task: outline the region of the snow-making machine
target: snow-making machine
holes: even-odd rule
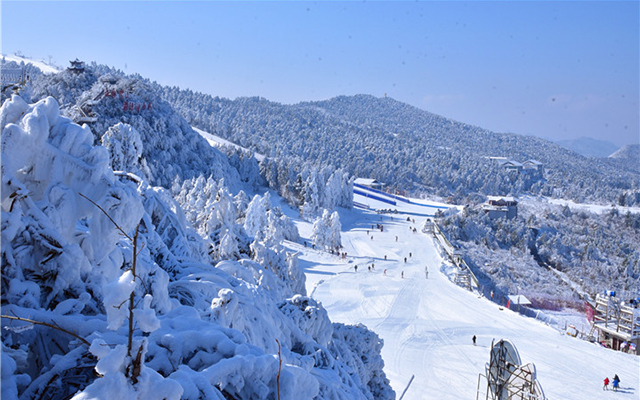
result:
[[[533,363],[522,365],[519,354],[515,346],[509,341],[504,339],[497,342],[492,341],[492,343],[489,363],[485,367],[485,374],[479,373],[476,400],[545,400],[546,398],[542,389],[536,377],[536,369]],[[482,393],[481,382],[486,381],[486,390]]]

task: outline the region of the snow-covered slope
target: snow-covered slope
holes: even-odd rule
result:
[[[250,151],[240,146],[213,134],[194,127],[192,127],[196,132],[206,139],[211,146],[218,147],[230,147],[246,151]],[[259,161],[264,160],[265,156],[257,153],[253,156]]]
[[[524,363],[535,363],[538,378],[548,399],[594,400],[599,399],[637,399],[640,392],[639,357],[612,351],[591,343],[571,337],[535,319],[527,318],[454,285],[449,278],[451,266],[441,255],[432,237],[419,231],[427,215],[416,215],[398,202],[399,214],[379,214],[372,210],[355,209],[341,213],[343,243],[348,254],[347,259],[295,245],[289,245],[301,252],[300,264],[306,272],[308,292],[323,304],[331,318],[347,324],[362,323],[377,332],[385,343],[382,352],[386,372],[396,393],[401,394],[414,374],[414,379],[405,396],[404,400],[419,399],[475,399],[479,373],[484,373],[492,340],[508,339],[515,344]],[[621,390],[617,393],[602,391],[602,381],[607,376],[611,379],[615,373],[621,377]],[[390,205],[357,196],[356,202],[367,201],[374,208],[388,209]],[[299,229],[303,237],[309,234],[309,226],[301,222]],[[577,326],[581,331],[589,328],[584,318]],[[485,399],[486,381],[481,381],[481,399]],[[477,336],[477,346],[472,343],[473,335]],[[379,223],[383,225],[383,232],[376,228]]]
[[[640,173],[640,144],[634,144],[632,145],[626,145],[621,148],[617,151],[609,156],[610,159],[614,160],[619,163],[622,167],[627,168],[633,171]]]
[[[13,61],[19,64],[23,62],[26,64],[31,64],[38,68],[41,71],[46,74],[51,74],[60,72],[60,69],[47,63],[43,60],[36,60],[21,56],[15,55],[8,55],[2,54],[1,57],[8,61]]]
[[[636,162],[636,163],[640,162],[640,144],[635,144],[631,145],[626,145],[619,149],[615,152],[609,156],[610,158],[623,159],[628,159]]]

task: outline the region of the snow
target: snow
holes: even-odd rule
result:
[[[238,145],[234,143],[205,131],[192,126],[193,130],[199,134],[208,141],[211,146],[216,147],[222,147],[227,146],[246,151],[250,151],[249,150]],[[254,153],[254,157],[260,162],[260,161],[264,160],[265,156],[261,154]]]
[[[545,198],[542,198],[548,202],[548,203],[566,206],[573,210],[581,210],[588,211],[593,213],[602,214],[610,211],[615,208],[622,214],[626,214],[628,212],[636,214],[640,214],[640,207],[617,206],[607,205],[594,204],[576,203],[575,201],[563,199]],[[527,198],[531,198],[528,195]]]
[[[384,370],[398,397],[415,374],[414,378],[403,399],[475,399],[479,376],[489,359],[489,351],[493,340],[507,339],[515,344],[524,363],[535,363],[539,381],[548,399],[578,399],[639,398],[639,357],[614,351],[567,335],[553,327],[501,307],[487,299],[454,285],[443,272],[451,266],[439,253],[432,237],[420,232],[419,228],[435,209],[424,209],[418,214],[414,205],[400,202],[393,208],[399,214],[378,214],[375,208],[388,209],[388,204],[357,196],[355,202],[367,202],[372,209],[341,210],[343,250],[348,253],[347,261],[325,252],[289,243],[289,247],[300,252],[299,261],[307,276],[307,291],[325,307],[331,320],[349,324],[363,324],[377,333],[384,342],[382,353],[385,365]],[[602,380],[615,374],[621,377],[621,389],[616,393],[602,391]],[[296,221],[302,237],[307,239],[311,232],[310,223]],[[480,383],[481,399],[486,391],[486,380]],[[383,224],[384,232],[370,228],[376,224]],[[574,323],[579,329],[584,318],[578,318]],[[477,345],[473,346],[471,337],[477,335]],[[431,272],[425,280],[425,266]],[[554,313],[553,318],[560,318],[562,313]]]
[[[123,324],[129,313],[127,302],[131,293],[135,288],[135,282],[131,271],[125,271],[117,281],[107,284],[104,290],[104,306],[107,314],[108,326],[109,329],[117,330]]]
[[[50,97],[29,105],[16,96],[0,109],[2,136],[2,194],[3,312],[51,322],[91,342],[92,364],[84,346],[59,331],[23,323],[2,331],[2,396],[34,398],[46,388],[64,388],[65,371],[89,370],[88,386],[57,394],[78,399],[136,398],[140,399],[275,398],[276,374],[282,399],[392,399],[387,377],[397,395],[407,389],[405,399],[473,399],[493,341],[505,338],[516,344],[525,363],[536,363],[539,381],[550,399],[638,398],[638,357],[614,352],[569,336],[539,321],[522,316],[452,284],[448,276],[453,268],[421,226],[438,211],[459,207],[425,200],[397,201],[395,205],[359,195],[353,199],[363,207],[332,213],[325,209],[351,202],[339,198],[351,181],[341,172],[310,170],[303,214],[309,217],[322,213],[325,227],[316,227],[271,193],[237,202],[223,182],[239,187],[237,174],[213,179],[200,176],[176,188],[182,203],[165,189],[150,187],[128,171],[115,175],[113,167],[143,172],[146,165],[136,163],[142,154],[143,129],[116,125],[104,139],[105,147],[95,146],[93,132],[61,116],[57,101]],[[622,377],[622,390],[615,395],[601,391],[602,378],[616,374]],[[128,298],[135,297],[133,345],[127,348]],[[321,232],[331,248],[341,242],[345,258],[325,251],[325,245],[307,246]],[[130,234],[141,226],[138,250],[116,227]],[[197,226],[184,216],[187,211],[204,226]],[[134,255],[137,259],[135,280],[131,271]],[[130,370],[138,368],[136,383]],[[43,367],[37,370],[33,360],[39,360]]]
[[[43,60],[36,60],[21,56],[15,55],[8,55],[2,54],[2,57],[7,61],[13,61],[19,63],[23,62],[26,64],[32,64],[41,70],[44,74],[51,74],[60,72],[59,68],[52,66],[48,64]]]

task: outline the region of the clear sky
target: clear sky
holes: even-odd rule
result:
[[[361,93],[388,96],[434,113],[499,132],[510,132],[556,139],[570,139],[584,136],[610,141],[618,145],[640,142],[639,112],[640,8],[638,1],[615,2],[579,1],[502,1],[446,2],[424,1],[237,2],[119,1],[17,2],[2,0],[2,52],[9,55],[17,51],[34,58],[52,59],[60,66],[75,58],[102,63],[167,84],[229,98],[258,95],[285,104]]]

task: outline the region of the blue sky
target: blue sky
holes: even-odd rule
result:
[[[2,53],[20,52],[35,58],[51,58],[61,66],[76,58],[103,63],[160,82],[224,97],[259,96],[286,104],[360,93],[391,97],[429,111],[492,130],[561,139],[585,136],[621,144],[639,143],[639,61],[640,57],[639,2],[553,1],[436,2],[432,1],[306,2],[176,2],[109,1],[86,2],[2,1]]]

